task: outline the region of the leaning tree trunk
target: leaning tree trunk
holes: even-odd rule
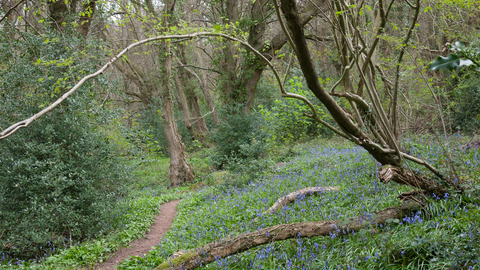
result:
[[[162,118],[163,116],[163,123],[170,159],[169,178],[173,186],[178,186],[188,182],[192,182],[195,177],[193,170],[187,162],[186,156],[185,147],[181,140],[181,137],[178,131],[174,116],[173,105],[173,101],[170,93],[168,76],[170,72],[169,69],[168,56],[164,62],[167,75],[163,81],[162,101],[163,109]]]
[[[206,71],[202,69],[200,72],[201,76],[201,78],[196,75],[193,74],[197,79],[199,81],[200,87],[203,93],[208,106],[213,118],[215,125],[218,127],[220,120],[218,114],[219,113],[215,110],[215,106],[212,98],[208,90],[207,77]],[[196,41],[194,40],[192,41],[199,65],[203,68],[204,66],[204,62],[202,57],[200,53],[197,48]],[[187,71],[192,72],[188,70],[187,68]]]
[[[309,89],[326,108],[340,129],[334,131],[365,149],[383,166],[379,173],[380,181],[393,181],[438,194],[443,194],[451,187],[459,189],[448,180],[446,186],[438,181],[423,177],[411,170],[402,166],[402,159],[408,159],[425,167],[435,174],[439,178],[446,180],[439,171],[425,161],[401,152],[393,135],[392,124],[388,120],[373,84],[374,76],[363,68],[358,67],[359,63],[351,60],[350,65],[357,64],[357,70],[360,75],[360,84],[364,85],[370,98],[371,106],[361,96],[346,92],[341,94],[350,101],[354,101],[358,106],[365,106],[372,109],[373,113],[371,117],[378,125],[370,126],[372,135],[361,129],[363,122],[355,123],[355,118],[340,106],[332,96],[339,94],[328,92],[320,85],[308,47],[295,0],[281,0],[281,8],[287,22],[289,31],[285,34],[291,37],[290,41],[293,45],[299,63]],[[373,54],[374,46],[367,53],[367,59]],[[340,29],[348,26],[337,25]],[[310,116],[318,121],[318,117]],[[388,145],[382,145],[385,141]],[[377,134],[385,134],[381,136]]]
[[[188,163],[186,157],[185,147],[181,140],[175,120],[173,107],[173,100],[171,95],[170,82],[172,61],[172,57],[169,45],[167,41],[162,41],[160,52],[163,58],[162,62],[163,72],[161,80],[162,88],[162,99],[163,111],[162,115],[163,119],[163,123],[170,159],[169,178],[173,186],[178,186],[188,182],[192,182],[195,177],[194,171]],[[174,6],[175,2],[165,1],[164,13],[169,14],[173,13]],[[168,25],[168,20],[169,16],[165,16],[164,26]]]

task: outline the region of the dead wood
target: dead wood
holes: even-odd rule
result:
[[[386,183],[392,181],[404,185],[406,185],[423,190],[431,194],[434,193],[438,196],[444,196],[448,191],[445,187],[439,184],[440,183],[431,178],[423,177],[414,172],[409,169],[403,168],[404,169],[395,166],[389,165],[385,165],[380,168],[378,175],[379,180]]]
[[[298,198],[304,196],[309,196],[316,195],[331,191],[337,191],[341,189],[337,186],[332,186],[334,187],[310,187],[298,190],[278,199],[275,204],[265,211],[262,215],[268,214],[272,214],[277,210],[284,207],[284,206],[293,202]]]
[[[273,242],[299,237],[307,237],[326,236],[344,234],[348,234],[373,225],[385,224],[388,219],[398,219],[403,217],[420,208],[420,204],[416,202],[409,202],[396,207],[390,207],[371,215],[364,215],[353,218],[346,221],[323,221],[283,224],[278,225],[262,229],[254,232],[246,233],[217,242],[210,243],[195,250],[191,250],[180,256],[169,261],[163,263],[155,268],[156,270],[167,269],[192,269],[206,265],[218,259],[224,258],[231,255],[237,254],[252,248],[258,246]]]

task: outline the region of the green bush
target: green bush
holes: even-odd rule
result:
[[[304,115],[304,113],[311,114],[311,109],[303,102],[297,99],[285,98],[274,100],[274,105],[270,108],[260,105],[260,112],[265,117],[267,125],[263,128],[271,135],[271,142],[277,144],[281,145],[299,141],[308,137],[323,135],[331,136],[332,132],[314,120]],[[313,95],[303,84],[301,79],[294,77],[294,79],[290,79],[287,87],[287,91],[304,96],[313,102],[319,117],[328,122],[332,122],[331,117],[327,114],[323,107]]]
[[[165,134],[161,109],[153,107],[144,111],[138,115],[138,121],[139,125],[135,128],[136,138],[139,143],[143,145],[144,149],[161,157],[168,157],[169,156],[167,140]],[[195,142],[194,140],[188,131],[182,119],[184,119],[183,113],[176,111],[175,116],[178,131],[187,149],[191,149],[195,147]]]
[[[97,89],[108,89],[110,83],[101,77],[94,82],[87,83],[65,102],[32,124],[0,142],[0,252],[8,257],[22,259],[35,258],[39,259],[67,245],[74,244],[87,238],[100,235],[114,227],[112,215],[117,199],[124,193],[123,186],[128,176],[126,168],[112,153],[112,148],[108,140],[97,131],[97,127],[108,112],[103,110],[95,100]],[[0,127],[4,128],[37,112],[57,98],[76,82],[77,78],[93,71],[103,57],[100,44],[86,43],[74,36],[49,34],[43,38],[23,32],[24,39],[7,42],[8,38],[4,32],[0,31],[0,113]],[[88,55],[79,53],[75,48],[89,48]]]
[[[0,251],[19,257],[41,256],[50,249],[69,244],[71,240],[76,242],[90,236],[96,236],[108,227],[106,217],[115,205],[116,198],[120,193],[125,176],[117,161],[112,156],[109,143],[85,126],[84,120],[55,113],[35,124],[27,130],[22,130],[3,141],[0,147],[2,154],[0,158],[0,183],[2,192],[0,228],[4,233],[0,241]]]
[[[228,108],[223,114],[225,116],[216,130],[212,134],[211,140],[216,144],[215,150],[210,158],[211,163],[218,169],[226,169],[233,173],[246,171],[254,175],[264,169],[267,164],[259,160],[263,157],[265,157],[265,153],[268,148],[268,144],[269,134],[263,128],[266,124],[264,119],[260,113],[253,111],[248,114],[244,114],[241,106],[237,105]]]
[[[480,127],[480,81],[479,72],[474,70],[470,70],[462,73],[456,79],[455,88],[451,91],[452,99],[450,105],[452,124],[454,128],[467,132],[476,132]]]

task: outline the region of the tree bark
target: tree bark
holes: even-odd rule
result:
[[[65,1],[63,0],[58,0],[51,2],[50,0],[48,3],[48,11],[50,15],[51,18],[53,19],[52,24],[52,28],[56,28],[58,31],[62,32],[65,28],[64,22],[68,12],[68,7]]]
[[[180,105],[181,108],[184,114],[184,122],[187,129],[191,136],[196,139],[195,133],[193,129],[190,112],[187,102],[187,101],[183,87],[183,86],[179,78],[178,71],[174,76],[175,84],[176,88]]]
[[[215,106],[212,98],[208,90],[207,79],[206,71],[205,70],[201,70],[201,79],[195,74],[191,74],[194,75],[199,81],[200,87],[203,93],[208,106],[210,111],[212,112],[212,116],[216,126],[218,127],[220,121],[218,115],[217,111],[215,110]],[[193,41],[195,53],[197,54],[197,57],[200,67],[204,67],[204,63],[203,59],[201,55],[197,49],[196,41],[195,40]],[[191,72],[193,71],[189,71],[187,68],[187,71]]]
[[[411,202],[400,206],[387,208],[378,212],[374,215],[364,215],[344,221],[324,221],[282,224],[266,228],[250,233],[246,233],[217,242],[210,243],[195,250],[188,251],[187,253],[171,260],[163,263],[155,268],[156,270],[169,269],[193,269],[212,262],[218,259],[224,258],[245,251],[254,247],[277,241],[300,237],[311,237],[348,234],[367,228],[374,226],[386,224],[388,219],[400,219],[421,207],[418,203]]]
[[[90,29],[92,19],[96,9],[96,0],[87,0],[87,1],[83,3],[83,9],[81,15],[80,14],[79,24],[77,28],[77,31],[81,36],[86,37]]]
[[[378,173],[378,177],[381,181],[386,183],[392,181],[404,185],[408,185],[426,191],[431,194],[435,194],[442,197],[449,191],[432,179],[429,179],[425,177],[422,177],[410,170],[406,168],[401,168],[390,165],[386,165],[382,166]]]
[[[182,185],[187,182],[192,182],[195,177],[194,171],[188,163],[186,157],[185,145],[183,144],[174,118],[173,103],[170,86],[171,68],[172,60],[171,49],[167,41],[162,40],[160,53],[163,59],[161,64],[163,73],[161,79],[162,90],[161,97],[162,95],[163,114],[163,124],[165,132],[170,159],[169,178],[173,186],[177,186]],[[164,14],[170,16],[164,16],[164,26],[168,26],[168,21],[172,15],[175,3],[175,0],[173,1],[165,1]]]

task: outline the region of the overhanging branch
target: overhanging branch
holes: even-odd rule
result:
[[[260,58],[266,62],[268,66],[272,69],[281,89],[282,93],[285,93],[279,74],[273,66],[271,62],[266,59],[263,55],[246,42],[222,33],[201,32],[197,33],[181,35],[169,35],[153,37],[136,42],[131,44],[111,59],[108,62],[95,72],[84,77],[73,87],[53,103],[38,113],[29,118],[16,123],[7,128],[0,133],[0,140],[7,138],[21,128],[25,128],[60,104],[75,92],[88,80],[96,77],[102,74],[105,70],[129,51],[132,49],[141,45],[160,40],[177,39],[190,39],[201,36],[219,36],[239,43],[246,47],[256,54]]]

